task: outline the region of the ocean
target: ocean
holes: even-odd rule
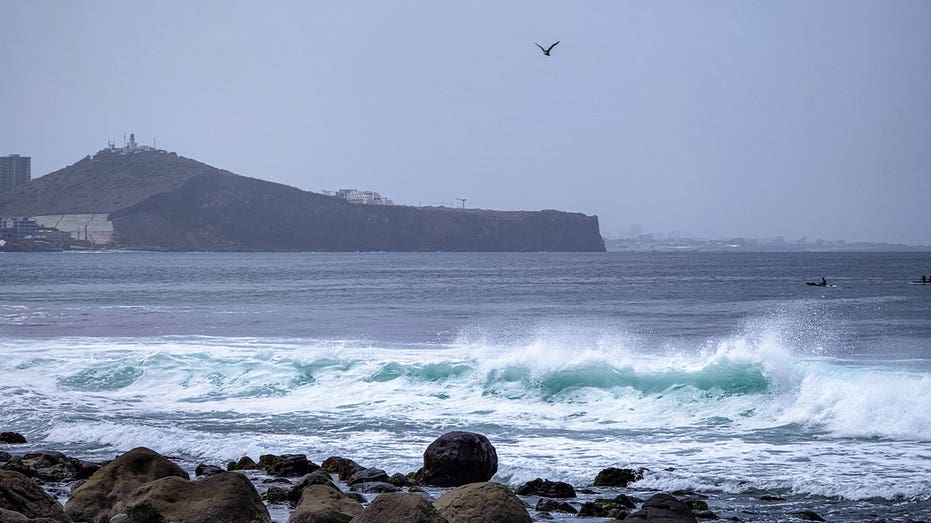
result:
[[[931,271],[931,253],[348,253],[0,253],[0,430],[22,432],[30,443],[6,451],[57,450],[83,459],[102,460],[141,445],[186,462],[223,465],[244,455],[303,453],[317,463],[334,454],[395,473],[417,470],[427,444],[450,429],[484,433],[498,450],[499,469],[495,479],[514,487],[538,477],[585,487],[605,467],[646,468],[644,479],[618,491],[646,498],[655,490],[702,492],[714,513],[747,521],[796,521],[791,513],[810,509],[830,521],[905,521],[931,518],[931,287],[907,283]],[[824,276],[834,287],[806,286]],[[763,494],[784,499],[761,502]]]

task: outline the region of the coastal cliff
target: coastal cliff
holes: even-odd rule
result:
[[[0,214],[39,215],[66,213],[108,213],[113,226],[114,245],[125,248],[177,251],[604,251],[597,217],[551,210],[532,212],[354,204],[340,198],[315,193],[280,184],[237,175],[174,154],[154,151],[125,155],[104,152],[38,179],[0,199]]]

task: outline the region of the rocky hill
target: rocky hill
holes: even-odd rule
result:
[[[171,153],[150,151],[127,154],[104,152],[37,179],[0,198],[0,215],[42,215],[72,213],[109,213],[115,244],[124,248],[187,251],[604,251],[596,217],[556,211],[520,212],[352,204],[340,198],[313,193],[280,184],[239,176]]]

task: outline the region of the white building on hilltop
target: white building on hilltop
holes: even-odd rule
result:
[[[129,140],[125,142],[123,147],[117,147],[113,141],[109,141],[106,148],[98,152],[101,153],[131,154],[143,152],[164,152],[164,151],[157,149],[154,144],[154,139],[152,146],[141,145],[136,142],[134,133],[130,133]]]
[[[374,205],[393,205],[392,201],[373,191],[369,191],[352,189],[341,189],[337,191],[320,191],[326,195],[340,197],[352,203]]]

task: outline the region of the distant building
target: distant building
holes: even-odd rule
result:
[[[124,154],[132,154],[144,152],[166,152],[156,148],[153,140],[153,146],[140,145],[136,142],[134,133],[130,133],[129,140],[125,142],[123,147],[117,147],[114,141],[109,141],[106,148],[98,152],[98,154],[105,153]]]
[[[11,217],[0,217],[0,237],[6,239],[30,237],[36,234],[40,227],[34,218],[19,216]]]
[[[334,192],[325,190],[321,192],[326,195],[340,197],[352,203],[375,205],[393,205],[393,202],[376,192],[370,191],[351,189],[341,189]]]
[[[0,192],[9,191],[20,185],[27,183],[31,180],[31,158],[14,154],[4,157],[0,157]]]

